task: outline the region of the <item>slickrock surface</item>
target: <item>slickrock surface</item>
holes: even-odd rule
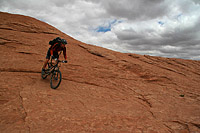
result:
[[[155,57],[143,55],[129,54],[116,52],[99,47],[82,43],[61,32],[48,24],[27,16],[16,15],[0,12],[0,90],[0,133],[28,132],[37,133],[64,132],[105,132],[109,133],[113,132],[154,133],[200,133],[200,61],[187,60],[170,58]],[[54,90],[50,88],[50,77],[43,80],[40,73],[49,46],[48,42],[58,36],[67,39],[68,43],[67,47],[68,63],[61,66],[61,70],[63,79],[58,89]]]

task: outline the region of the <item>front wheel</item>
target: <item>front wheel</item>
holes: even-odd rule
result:
[[[51,76],[50,83],[52,89],[55,89],[60,85],[62,78],[61,72],[58,70],[54,70],[56,71],[52,72]]]

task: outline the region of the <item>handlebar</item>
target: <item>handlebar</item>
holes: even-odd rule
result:
[[[62,61],[59,60],[59,62],[66,63],[68,62],[64,60]]]
[[[56,57],[55,60],[56,61],[63,63],[67,63],[67,61],[65,60],[58,60]]]

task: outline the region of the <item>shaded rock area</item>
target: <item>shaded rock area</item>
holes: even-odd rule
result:
[[[96,46],[85,44],[61,32],[48,24],[27,16],[17,15],[0,12],[0,72],[1,76],[0,81],[0,132],[5,133],[20,132],[24,133],[29,132],[112,132],[155,133],[200,133],[200,61],[155,57],[150,56],[116,52]],[[50,77],[43,80],[40,73],[47,51],[49,47],[48,42],[58,36],[67,39],[69,44],[67,46],[68,64],[62,64],[61,69],[63,79],[58,89],[54,90],[50,88]]]

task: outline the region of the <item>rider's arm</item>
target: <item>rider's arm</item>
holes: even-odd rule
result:
[[[50,51],[52,57],[53,54],[53,49],[51,47]]]
[[[67,60],[66,49],[66,47],[63,48],[63,53],[65,60]]]

